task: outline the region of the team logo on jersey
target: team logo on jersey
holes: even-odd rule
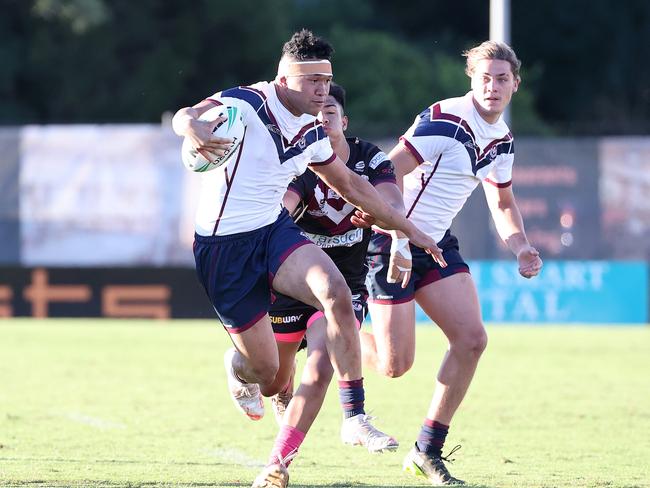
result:
[[[307,145],[305,137],[301,137],[298,141],[297,143],[300,148],[300,149],[304,150],[305,149]]]
[[[341,197],[333,190],[329,188],[328,187],[327,195],[327,199],[340,199]]]
[[[494,146],[490,149],[489,156],[489,158],[493,160],[495,157],[496,159],[498,149],[496,148],[498,147]]]
[[[365,169],[365,165],[364,161],[358,161],[355,165],[355,171],[362,171]]]
[[[340,210],[333,207],[328,203],[328,199],[332,190],[328,188],[325,190],[319,185],[317,185],[314,190],[314,199],[320,208],[316,209],[312,208],[308,210],[308,214],[316,218],[322,217],[326,217],[336,224],[340,223],[354,210],[354,206],[346,202]],[[338,195],[337,198],[341,198]]]
[[[474,142],[471,138],[464,143],[464,146],[470,150],[477,152],[475,153],[481,152],[478,150],[480,150],[479,146],[476,144]]]

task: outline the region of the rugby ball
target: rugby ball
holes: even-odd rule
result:
[[[245,129],[243,122],[241,111],[238,107],[221,105],[210,109],[201,115],[199,120],[208,121],[212,121],[221,116],[226,117],[226,120],[217,125],[213,132],[214,136],[234,139],[232,145],[223,156],[219,157],[213,161],[207,159],[193,147],[189,139],[185,137],[182,147],[182,160],[185,167],[194,172],[203,172],[210,171],[219,167],[236,157],[239,152]]]

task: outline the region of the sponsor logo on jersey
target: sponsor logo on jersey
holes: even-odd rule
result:
[[[354,302],[352,303],[354,311],[360,312],[362,309],[362,304],[358,302]]]
[[[361,296],[361,294],[352,294],[351,297],[352,301],[359,300]]]
[[[384,152],[380,151],[370,160],[369,165],[370,169],[374,169],[380,164],[384,161],[388,159],[386,154]]]
[[[276,125],[272,124],[267,124],[266,126],[269,131],[279,135],[282,135],[281,130]]]
[[[376,299],[387,300],[393,299],[393,296],[391,295],[377,295]]]
[[[270,316],[271,322],[274,324],[285,324],[296,323],[300,321],[304,314],[300,314],[298,315],[291,315],[279,317],[280,316]]]
[[[365,168],[365,162],[363,161],[358,161],[355,165],[355,171],[363,171]]]
[[[355,228],[343,234],[339,235],[328,236],[308,233],[303,234],[319,247],[324,249],[336,247],[350,247],[362,241],[363,239],[363,229],[359,228]]]

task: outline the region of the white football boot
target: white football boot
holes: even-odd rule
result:
[[[370,422],[374,417],[364,414],[360,414],[344,420],[341,429],[341,438],[344,444],[359,445],[365,446],[370,453],[380,453],[386,451],[393,451],[397,449],[399,444],[395,438],[376,429]]]
[[[228,386],[231,396],[236,406],[240,410],[252,420],[260,420],[264,415],[264,404],[259,385],[255,383],[242,383],[235,375],[232,364],[234,357],[237,352],[235,348],[228,349],[224,356],[224,366],[227,374]]]

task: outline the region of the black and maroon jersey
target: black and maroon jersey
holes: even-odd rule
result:
[[[288,189],[299,195],[304,209],[297,223],[307,237],[324,250],[332,259],[344,276],[349,286],[354,287],[364,283],[366,274],[365,257],[371,231],[357,228],[351,223],[350,218],[356,208],[344,200],[311,171],[307,171],[292,182]],[[347,138],[350,154],[347,164],[348,168],[369,181],[373,186],[386,182],[396,183],[392,161],[375,145],[357,138]]]

